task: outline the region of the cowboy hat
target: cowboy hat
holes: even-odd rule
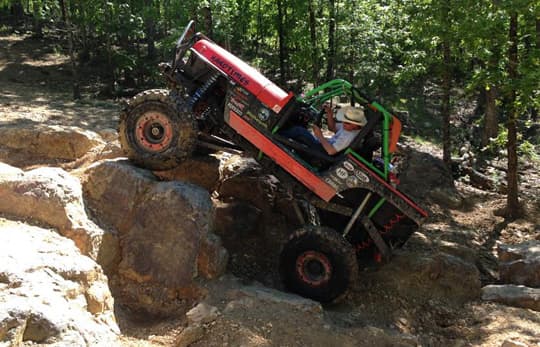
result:
[[[344,106],[338,110],[336,116],[337,121],[350,123],[362,126],[364,126],[367,124],[367,120],[362,109],[351,106]]]

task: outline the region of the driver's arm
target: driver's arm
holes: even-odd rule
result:
[[[318,140],[325,150],[329,155],[333,155],[337,153],[337,152],[333,145],[329,143],[329,142],[323,135],[321,130],[318,126],[314,125],[313,125],[312,129],[314,135]]]
[[[327,103],[324,103],[322,107],[326,113],[327,123],[328,129],[333,132],[335,133],[337,129],[336,128],[336,124],[331,106]]]

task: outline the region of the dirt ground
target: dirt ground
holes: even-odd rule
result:
[[[369,324],[387,327],[404,334],[420,335],[425,344],[431,346],[448,346],[450,340],[454,346],[501,346],[506,339],[521,342],[529,346],[540,346],[540,312],[515,308],[479,301],[459,305],[424,302],[419,304],[395,291],[374,287],[367,289],[361,285],[346,302],[325,307],[324,320],[342,336],[337,340],[329,340],[329,331],[313,331],[313,341],[319,341],[321,345],[336,345],[331,341],[339,341],[346,345],[364,345],[354,340],[354,334]],[[69,60],[52,44],[23,35],[0,34],[0,125],[29,122],[78,126],[93,131],[116,127],[120,101],[93,99],[89,85],[83,88],[84,99],[76,102],[71,100],[71,90]],[[540,182],[539,172],[532,167],[527,169],[525,192],[527,217],[511,223],[496,215],[496,211],[504,206],[505,196],[496,193],[484,192],[460,183],[457,187],[468,202],[465,209],[456,210],[430,205],[432,215],[429,222],[419,231],[428,238],[439,238],[456,230],[471,230],[469,235],[452,234],[453,241],[469,246],[477,251],[485,261],[486,272],[481,274],[484,284],[496,281],[496,273],[488,271],[494,269],[495,246],[497,242],[513,243],[540,238],[540,204],[538,199]],[[270,306],[256,307],[248,313],[239,309],[216,320],[196,346],[299,346],[306,345],[306,341],[299,341],[295,335],[298,329],[310,328]],[[117,316],[126,346],[174,346],[186,323],[184,317],[163,321],[142,320],[120,311]]]

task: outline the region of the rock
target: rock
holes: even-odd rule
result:
[[[29,218],[42,224],[55,228],[63,235],[72,239],[83,254],[87,255],[101,264],[104,268],[109,269],[117,256],[118,252],[116,237],[100,228],[86,215],[82,192],[82,187],[78,179],[61,169],[45,167],[25,172],[19,170],[9,169],[0,174],[0,212],[25,219]]]
[[[302,312],[316,319],[321,319],[323,311],[321,304],[317,302],[292,294],[286,293],[265,287],[255,286],[246,286],[229,292],[227,297],[235,299],[231,302],[241,300],[241,303],[252,305],[254,301],[265,304],[275,304],[287,307],[287,310],[298,312]],[[241,305],[233,304],[232,306],[243,306]],[[244,300],[247,298],[252,300]]]
[[[179,347],[187,347],[198,341],[204,337],[205,333],[204,328],[199,325],[194,326],[189,326],[184,329],[179,335],[176,339],[174,346]]]
[[[457,208],[462,205],[462,199],[454,184],[452,173],[441,160],[427,153],[418,152],[408,147],[401,151],[405,158],[400,161],[399,168],[399,176],[400,182],[399,189],[411,197],[416,201],[432,200],[436,203],[446,207]],[[425,169],[429,166],[429,170]]]
[[[82,255],[71,240],[61,237],[53,231],[1,219],[0,224],[0,345],[19,346],[33,344],[51,344],[67,346],[120,346],[118,339],[119,330],[114,317],[112,296],[107,286],[107,279],[98,264],[89,258]]]
[[[232,201],[227,202],[217,201],[215,203],[216,208],[215,219],[215,230],[218,235],[224,235],[230,233],[250,234],[257,230],[262,218],[262,211],[248,202],[231,199]]]
[[[391,261],[383,266],[377,272],[365,273],[366,285],[384,288],[389,291],[396,291],[402,296],[408,299],[424,301],[431,299],[461,303],[480,298],[481,292],[480,273],[474,264],[460,258],[439,251],[434,253],[429,251],[411,250],[406,248],[395,252]]]
[[[74,160],[82,156],[92,148],[103,143],[101,137],[93,132],[74,127],[51,125],[44,125],[40,124],[32,125],[25,124],[24,126],[16,125],[3,125],[0,129],[0,147],[4,147],[14,151],[23,151],[33,156],[56,159]]]
[[[522,342],[508,339],[509,340],[505,340],[502,344],[501,347],[528,347],[528,345]]]
[[[536,288],[531,288],[519,285],[489,285],[482,288],[482,299],[488,301],[493,301],[505,304],[506,305],[531,309],[536,311],[540,311],[540,289]]]
[[[221,239],[212,233],[208,233],[201,241],[197,263],[197,267],[200,275],[208,279],[213,279],[218,277],[225,273],[229,257],[229,253],[222,245]]]
[[[124,294],[123,301],[133,309],[149,310],[156,314],[169,314],[186,305],[185,300],[196,300],[201,294],[197,287],[196,279],[201,275],[212,278],[217,277],[225,270],[227,259],[226,249],[222,248],[218,237],[211,233],[214,214],[213,206],[208,192],[192,184],[181,182],[159,182],[150,171],[138,168],[124,160],[107,160],[88,167],[84,184],[88,205],[105,225],[109,225],[117,231],[120,236],[120,261],[118,265],[118,278],[113,288]]]
[[[523,285],[531,287],[540,288],[540,241],[536,240],[532,240],[516,245],[511,245],[499,244],[497,248],[499,259],[499,270],[501,281],[505,283]]]
[[[219,314],[219,310],[215,307],[202,302],[190,310],[186,313],[186,317],[189,325],[198,325],[205,324],[209,323],[213,321],[217,318]]]
[[[220,168],[220,185],[217,189],[220,198],[223,199],[230,197],[249,203],[266,213],[273,207],[278,184],[278,180],[273,175],[264,175],[258,163],[253,159],[248,159],[237,156],[232,156],[227,160],[223,161]]]
[[[218,184],[219,176],[219,160],[213,156],[203,156],[199,157],[194,157],[188,160],[181,162],[175,169],[160,171],[155,171],[154,174],[162,180],[171,181],[175,180],[192,183],[204,188],[209,192],[211,192],[215,190]]]

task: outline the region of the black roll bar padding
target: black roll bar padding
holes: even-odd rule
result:
[[[382,116],[380,112],[375,111],[370,108],[367,108],[363,111],[366,113],[366,117],[368,121],[367,125],[363,127],[359,133],[352,142],[349,147],[354,150],[357,151],[362,145],[366,136],[373,131],[376,125],[382,120]]]
[[[278,130],[282,128],[283,126],[298,109],[300,104],[298,100],[297,99],[293,97],[285,106],[280,117],[278,117],[275,123],[271,125],[270,129],[274,129],[277,127]]]

